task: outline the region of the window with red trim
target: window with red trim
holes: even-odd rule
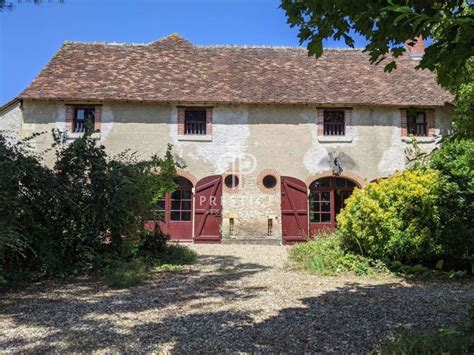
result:
[[[206,109],[185,109],[184,126],[184,134],[189,135],[206,135],[207,131],[206,126],[207,126],[206,117]]]
[[[86,127],[87,123],[90,123],[93,130],[95,126],[95,107],[74,107],[74,114],[72,132],[77,133],[84,132]]]
[[[335,218],[345,206],[345,202],[352,193],[356,185],[353,181],[340,177],[325,177],[314,181],[309,188],[310,192],[309,197],[309,217],[311,223],[317,223],[330,224],[335,226],[336,222]]]
[[[407,135],[419,136],[423,137],[428,135],[428,129],[426,113],[423,111],[418,111],[408,115],[407,120]]]
[[[323,133],[326,136],[345,136],[345,114],[343,110],[324,110]]]

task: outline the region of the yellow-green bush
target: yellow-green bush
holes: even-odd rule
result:
[[[398,173],[377,183],[370,183],[364,189],[356,190],[348,200],[345,208],[337,218],[343,247],[351,251],[376,259],[386,259],[410,262],[421,260],[432,260],[442,253],[442,247],[438,241],[440,230],[440,220],[438,207],[439,192],[441,185],[441,177],[437,171],[428,169],[415,169]]]

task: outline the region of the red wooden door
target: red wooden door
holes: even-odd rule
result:
[[[195,187],[195,215],[194,242],[220,242],[221,236],[220,230],[222,219],[221,213],[222,207],[221,201],[222,197],[222,176],[218,175],[205,177],[198,182]]]
[[[312,182],[309,188],[310,192],[309,199],[309,210],[310,232],[311,236],[333,232],[337,225],[336,217],[344,207],[346,199],[350,196],[357,185],[355,182],[341,177],[325,177]]]
[[[192,227],[192,183],[185,178],[179,177],[177,183],[177,190],[172,193],[166,193],[165,198],[158,201],[158,211],[162,216],[162,220],[158,223],[163,233],[170,236],[171,240],[180,241],[192,241],[193,232]],[[155,221],[151,221],[146,224],[147,229],[153,229]]]
[[[300,241],[306,241],[308,234],[308,201],[306,184],[302,181],[295,178],[282,176],[281,179],[281,202],[282,224],[282,236],[284,244],[289,244]]]

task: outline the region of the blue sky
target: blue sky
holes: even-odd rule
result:
[[[196,44],[244,44],[267,45],[298,46],[297,30],[290,28],[277,0],[160,0],[65,0],[62,4],[55,0],[46,0],[40,5],[34,5],[25,0],[9,0],[14,2],[15,6],[13,10],[0,13],[0,105],[13,98],[25,89],[65,41],[94,41],[146,43],[176,32]],[[342,47],[343,43],[328,41],[326,47]],[[363,42],[357,39],[356,46],[362,46]]]

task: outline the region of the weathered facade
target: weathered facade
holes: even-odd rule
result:
[[[272,96],[267,96],[252,85],[255,100],[251,100],[245,88],[231,90],[232,83],[214,78],[202,80],[202,63],[196,58],[197,73],[186,66],[186,80],[194,74],[198,93],[185,89],[181,96],[173,91],[168,98],[154,81],[139,99],[134,87],[128,98],[125,93],[110,94],[118,88],[102,88],[89,92],[78,83],[73,89],[63,76],[70,65],[67,50],[62,50],[33,83],[19,98],[21,103],[4,109],[0,125],[11,127],[24,137],[36,132],[57,129],[68,132],[69,141],[82,133],[73,131],[83,115],[92,114],[97,131],[96,136],[112,155],[129,148],[143,157],[164,153],[168,142],[172,144],[176,159],[186,167],[179,172],[194,189],[199,181],[208,177],[220,177],[222,192],[218,212],[211,209],[204,211],[218,221],[217,239],[203,237],[202,241],[216,241],[221,238],[268,238],[293,240],[289,234],[311,234],[326,223],[332,227],[338,210],[338,196],[346,196],[344,188],[350,195],[350,186],[361,186],[369,181],[392,174],[405,167],[405,151],[410,133],[414,133],[425,149],[431,149],[440,135],[448,132],[451,120],[450,108],[444,104],[451,98],[439,89],[431,76],[416,77],[413,63],[402,63],[400,73],[386,74],[374,69],[373,81],[364,73],[352,73],[360,65],[354,62],[349,79],[354,80],[339,97],[313,97],[296,91],[278,93],[282,88],[268,80],[263,86]],[[189,229],[181,229],[176,239],[193,240],[199,228],[205,228],[205,222],[199,227],[196,222],[199,201],[187,197],[185,188],[179,198],[169,197],[163,207],[172,216],[167,223],[188,223]],[[306,209],[298,212],[296,207],[282,209],[282,199],[288,198],[284,177],[295,179],[305,186]],[[301,57],[301,49],[265,49],[279,56],[291,56],[290,60],[273,67],[273,56],[268,62],[276,78],[281,77],[292,60],[315,60]],[[196,48],[179,37],[170,37],[155,44],[165,46],[166,57],[185,56],[182,52]],[[171,90],[175,79],[166,78],[167,70],[172,74],[176,67],[161,60],[159,73],[150,73],[150,77],[162,82]],[[336,176],[352,183],[344,187],[341,179],[330,183],[341,187],[319,187],[308,189],[316,179]],[[398,84],[392,90],[379,82],[384,75],[405,76],[409,82]],[[38,151],[45,151],[53,141],[50,135],[41,135],[33,142]],[[247,67],[240,72],[242,78],[253,75],[257,81],[269,74],[267,70],[256,74]],[[100,44],[100,52],[90,54],[90,68],[100,59],[106,45]],[[360,98],[356,88],[367,91],[371,84],[380,92]],[[417,94],[416,80],[430,81],[424,91]],[[253,56],[258,65],[264,66],[266,58],[259,52]],[[340,70],[345,69],[330,58],[325,64]],[[161,97],[147,97],[148,90],[160,92]],[[132,81],[138,68],[128,67]],[[232,61],[246,60],[235,56],[227,65],[232,72]],[[285,213],[295,221],[281,223]],[[202,86],[207,87],[214,81],[207,96]],[[52,156],[47,153],[44,160],[51,164]],[[92,69],[80,66],[83,75]],[[223,92],[221,97],[215,87],[220,84]],[[397,90],[404,93],[397,102]],[[418,115],[410,122],[412,110]],[[116,64],[120,67],[121,60],[116,58]],[[121,46],[111,46],[115,52]],[[108,83],[114,87],[117,79]],[[173,237],[174,227],[168,230]],[[338,91],[329,86],[327,91]],[[340,51],[345,57],[349,51]],[[350,89],[356,93],[349,97]],[[236,46],[237,51],[246,50]]]

